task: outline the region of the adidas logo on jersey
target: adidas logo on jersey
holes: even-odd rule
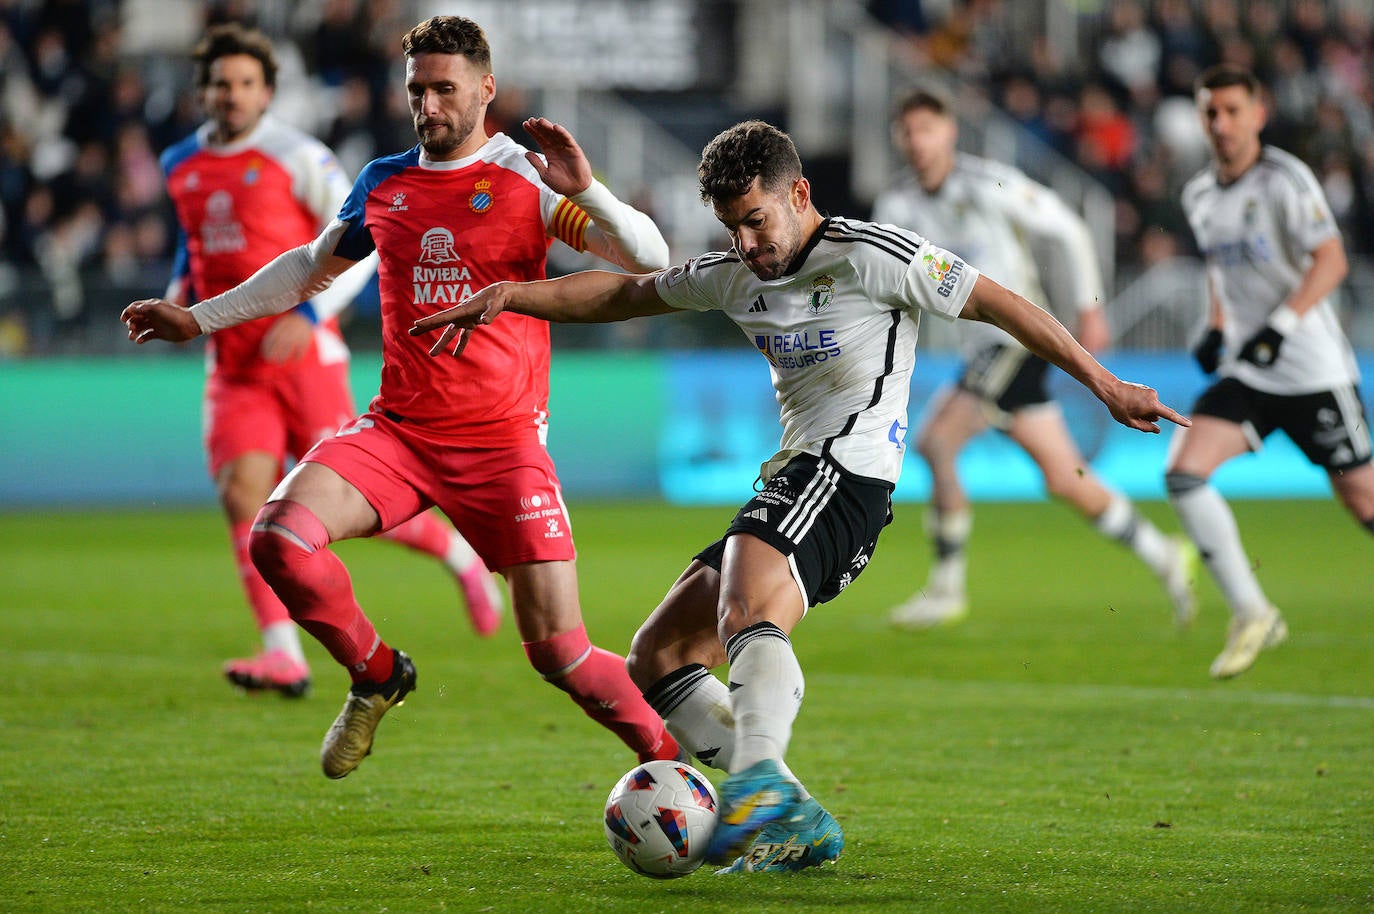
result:
[[[766,312],[768,309],[762,295],[759,295],[748,309],[748,313],[755,313]]]
[[[764,523],[768,523],[768,511],[764,506],[742,514],[742,518],[757,520]]]

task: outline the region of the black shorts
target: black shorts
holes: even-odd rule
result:
[[[1047,384],[1047,374],[1051,364],[1018,345],[993,345],[982,349],[966,363],[957,383],[958,387],[979,397],[982,401],[990,422],[999,429],[1007,427],[1011,416],[1017,411],[1050,403],[1052,399]]]
[[[872,558],[880,531],[891,521],[892,484],[851,474],[829,460],[804,453],[792,459],[760,492],[740,509],[724,536],[697,554],[694,558],[720,571],[726,538],[736,533],[749,533],[768,543],[786,556],[808,607],[829,601],[856,579]]]
[[[1258,391],[1234,378],[1223,378],[1202,392],[1193,409],[1193,414],[1209,416],[1236,423],[1243,427],[1253,450],[1259,450],[1263,440],[1275,430],[1282,430],[1303,452],[1312,464],[1334,471],[1346,470],[1371,462],[1371,439],[1358,386],[1354,385],[1309,394],[1279,395]]]

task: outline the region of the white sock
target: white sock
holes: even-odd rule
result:
[[[751,626],[735,634],[726,646],[729,659],[729,692],[735,724],[735,746],[729,771],[738,772],[766,758],[781,762],[789,745],[792,726],[804,696],[804,678],[788,638],[777,626],[766,622]]]
[[[450,534],[448,550],[444,558],[445,564],[456,573],[461,574],[467,571],[478,559],[477,555],[468,542],[455,530]]]
[[[657,700],[673,704],[664,717],[667,728],[676,740],[701,764],[728,772],[731,768],[735,744],[735,725],[729,689],[722,681],[697,665],[693,670],[664,679],[665,688],[646,693],[646,699],[658,710]],[[798,785],[800,800],[809,799],[811,795],[785,764],[779,760],[778,764],[783,775]]]
[[[932,507],[926,512],[924,524],[927,534],[931,537],[935,552],[935,561],[929,573],[927,591],[942,594],[962,594],[965,590],[967,562],[965,548],[971,532],[972,512],[968,510],[945,512]]]
[[[1243,547],[1233,513],[1218,491],[1209,484],[1204,483],[1183,492],[1171,492],[1169,497],[1181,524],[1192,540],[1235,616],[1240,617],[1255,617],[1266,611],[1269,604],[1252,569]]]
[[[1096,529],[1105,536],[1126,545],[1151,568],[1158,577],[1168,573],[1176,556],[1177,546],[1146,518],[1138,512],[1131,501],[1119,493],[1113,493],[1108,506],[1094,522]]]
[[[735,723],[728,686],[703,668],[698,668],[700,674],[674,698],[677,703],[664,717],[667,728],[673,737],[694,757],[705,765],[729,771],[735,744]]]
[[[262,631],[262,643],[266,651],[282,651],[301,664],[305,663],[305,659],[297,625],[292,621],[286,621],[271,624]]]

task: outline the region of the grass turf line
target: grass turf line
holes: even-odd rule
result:
[[[318,774],[318,743],[342,701],[347,679],[311,640],[316,692],[300,702],[236,695],[218,676],[220,661],[253,649],[252,622],[239,594],[221,523],[213,512],[1,514],[0,658],[7,682],[0,708],[0,911],[694,911],[1360,911],[1374,908],[1374,694],[1369,673],[1368,541],[1331,502],[1249,502],[1236,511],[1264,585],[1288,616],[1294,637],[1237,680],[1214,684],[1205,673],[1224,636],[1225,608],[1208,580],[1196,629],[1178,634],[1155,581],[1124,552],[1054,505],[979,505],[971,549],[970,616],[964,624],[923,634],[890,631],[884,614],[923,579],[929,551],[920,534],[920,507],[901,505],[870,569],[836,602],[813,610],[794,635],[808,685],[788,761],[845,826],[849,846],[836,868],[792,878],[645,880],[622,868],[604,845],[599,817],[606,790],[632,762],[626,751],[529,670],[509,622],[491,642],[471,635],[450,580],[435,565],[384,542],[341,544],[362,601],[387,639],[416,657],[419,690],[385,719],[373,756],[343,782]],[[585,609],[594,639],[619,651],[689,558],[728,522],[731,511],[638,504],[573,506]],[[1163,527],[1175,529],[1166,505],[1143,506]]]

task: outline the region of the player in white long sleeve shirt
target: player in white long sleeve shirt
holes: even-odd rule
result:
[[[1196,552],[1184,539],[1166,537],[1121,493],[1110,488],[1087,467],[1046,384],[1049,365],[996,326],[963,321],[959,327],[964,366],[958,379],[940,391],[917,437],[916,449],[931,471],[932,495],[925,522],[936,552],[926,585],[891,613],[894,625],[923,629],[958,620],[966,614],[966,546],[972,527],[972,509],[955,464],[967,442],[991,426],[1005,433],[1036,462],[1050,495],[1064,501],[1105,535],[1129,547],[1163,583],[1180,625],[1193,619]],[[1003,285],[1036,297],[1042,288],[1065,288],[1061,312],[1075,315],[1078,340],[1091,352],[1101,351],[1110,339],[1102,308],[1103,288],[1097,260],[1085,223],[1060,198],[1013,167],[956,152],[958,128],[951,102],[938,89],[917,87],[902,98],[895,110],[893,130],[911,171],[875,201],[874,221],[902,226],[938,241]],[[1047,282],[1048,270],[1056,271],[1058,282]]]
[[[1185,185],[1181,201],[1207,264],[1211,327],[1194,352],[1204,370],[1220,377],[1194,404],[1194,426],[1173,438],[1166,474],[1168,496],[1185,529],[1196,543],[1233,614],[1225,647],[1210,667],[1212,676],[1225,679],[1249,669],[1260,651],[1287,639],[1286,621],[1264,594],[1242,545],[1232,511],[1208,479],[1217,468],[1237,455],[1261,449],[1263,438],[1281,428],[1315,465],[1324,468],[1340,501],[1361,524],[1374,533],[1374,470],[1369,429],[1358,387],[1359,371],[1330,300],[1348,268],[1338,227],[1313,172],[1297,158],[1259,142],[1266,116],[1257,79],[1246,70],[1221,64],[1200,75],[1195,92],[1199,113],[1213,152],[1213,162]]]
[[[429,352],[461,351],[465,340],[494,332],[513,312],[555,321],[604,322],[684,310],[719,310],[739,326],[768,363],[783,430],[779,451],[761,469],[762,489],[743,505],[722,537],[698,553],[636,634],[626,661],[630,675],[685,749],[703,762],[731,772],[720,784],[721,810],[705,856],[736,871],[805,869],[837,858],[844,844],[840,826],[787,768],[784,758],[806,685],[790,636],[809,608],[832,600],[866,568],[891,513],[891,494],[902,466],[906,412],[918,329],[922,314],[995,323],[1084,384],[1129,428],[1158,432],[1157,420],[1187,422],[1148,388],[1120,381],[1094,360],[1053,317],[935,244],[906,229],[819,214],[791,138],[768,124],[752,120],[725,130],[706,146],[699,169],[702,193],[733,240],[733,251],[707,253],[666,271],[641,276],[588,271],[550,281],[492,284],[461,305],[415,321],[412,335],[446,328]],[[728,662],[728,685],[709,672]]]

